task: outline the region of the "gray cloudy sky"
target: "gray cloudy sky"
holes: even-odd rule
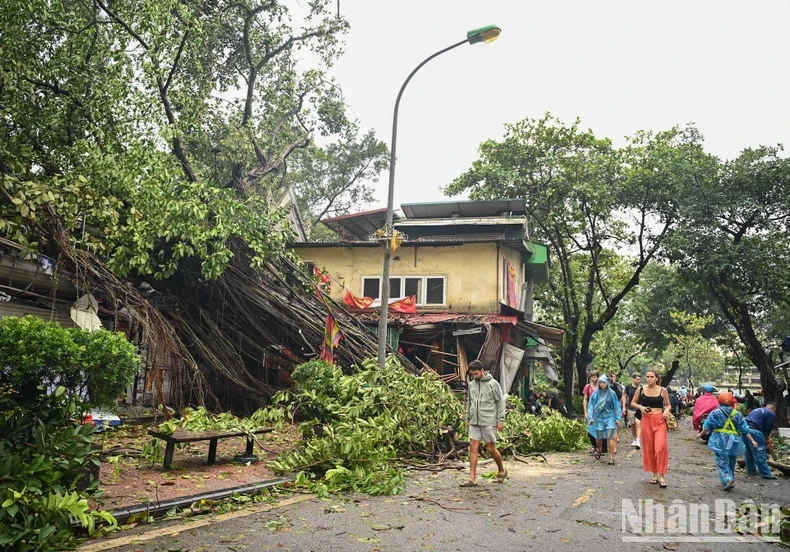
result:
[[[341,10],[352,25],[345,53],[333,71],[353,112],[367,128],[375,128],[379,137],[389,144],[395,96],[407,74],[428,55],[464,38],[467,30],[494,23],[504,29],[500,39],[489,45],[461,46],[431,61],[411,81],[401,101],[396,178],[396,208],[401,202],[446,200],[438,187],[447,185],[477,158],[477,145],[486,139],[502,137],[502,124],[550,112],[568,123],[580,116],[582,126],[622,144],[622,137],[641,129],[660,130],[692,121],[704,133],[708,151],[727,159],[736,156],[744,147],[785,143],[790,150],[790,4],[789,0],[582,1],[560,0],[341,0]],[[377,186],[377,207],[386,205],[386,172]]]

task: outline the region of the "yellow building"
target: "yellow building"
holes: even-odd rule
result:
[[[458,378],[464,378],[466,361],[479,357],[489,368],[496,369],[511,349],[518,349],[523,356],[527,336],[543,337],[556,343],[561,341],[561,332],[532,323],[532,284],[548,280],[549,261],[546,246],[530,241],[524,200],[496,200],[401,204],[403,216],[397,217],[392,226],[404,236],[401,244],[392,254],[390,289],[391,302],[413,297],[416,310],[390,304],[388,342],[418,364],[429,365],[439,373],[458,372]],[[385,225],[386,209],[379,209],[321,221],[338,234],[338,241],[308,241],[295,243],[295,250],[311,271],[314,267],[329,275],[329,296],[356,313],[361,321],[373,327],[377,324],[383,262],[383,248],[376,237],[376,231]]]
[[[529,242],[523,200],[503,200],[499,201],[465,201],[401,205],[405,215],[394,222],[394,228],[407,237],[393,254],[390,288],[391,298],[416,297],[417,307],[420,312],[499,313],[504,310],[529,311],[531,300],[529,282],[545,282],[548,275],[548,259],[545,246]],[[355,296],[378,299],[380,295],[383,249],[375,238],[374,231],[384,225],[385,209],[327,219],[322,222],[337,232],[341,242],[302,242],[295,245],[296,251],[304,262],[327,271],[331,277],[331,297],[342,303],[347,290]]]

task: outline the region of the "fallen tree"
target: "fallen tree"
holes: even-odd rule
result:
[[[463,401],[430,370],[418,376],[405,371],[396,357],[389,356],[383,370],[377,366],[375,359],[368,359],[351,375],[317,361],[300,366],[293,372],[294,388],[275,396],[275,402],[286,406],[293,417],[305,419],[299,426],[304,439],[269,466],[279,473],[297,472],[297,483],[304,484],[324,496],[332,492],[365,492],[371,494],[398,494],[405,486],[405,468],[417,464],[427,464],[433,469],[441,469],[446,460],[456,458],[467,444]],[[560,416],[534,417],[520,408],[509,412],[499,446],[504,453],[521,453],[574,450],[584,447],[585,428],[582,423],[565,419]]]

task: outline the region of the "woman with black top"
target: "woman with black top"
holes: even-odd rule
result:
[[[668,466],[667,419],[671,414],[671,405],[667,390],[658,384],[660,377],[658,371],[650,368],[646,373],[647,385],[637,390],[631,403],[632,408],[642,411],[641,426],[641,440],[643,456],[643,469],[653,474],[650,484],[657,484],[664,489],[667,485],[665,477]]]

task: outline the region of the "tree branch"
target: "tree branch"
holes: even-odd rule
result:
[[[351,188],[358,178],[362,175],[372,162],[372,158],[368,160],[362,168],[358,170],[351,180],[346,183],[343,187],[332,196],[326,206],[316,218],[313,223],[314,228],[318,225],[320,221],[327,212],[332,206],[335,200],[346,191]]]
[[[111,10],[100,0],[96,0],[96,2],[105,13],[123,27],[131,36],[135,38],[140,45],[147,51],[150,49],[147,43],[134,29]]]
[[[189,34],[189,30],[186,30],[179,45],[179,47],[172,66],[169,73],[164,86],[165,91],[168,90],[177,67],[185,45],[187,39]]]

